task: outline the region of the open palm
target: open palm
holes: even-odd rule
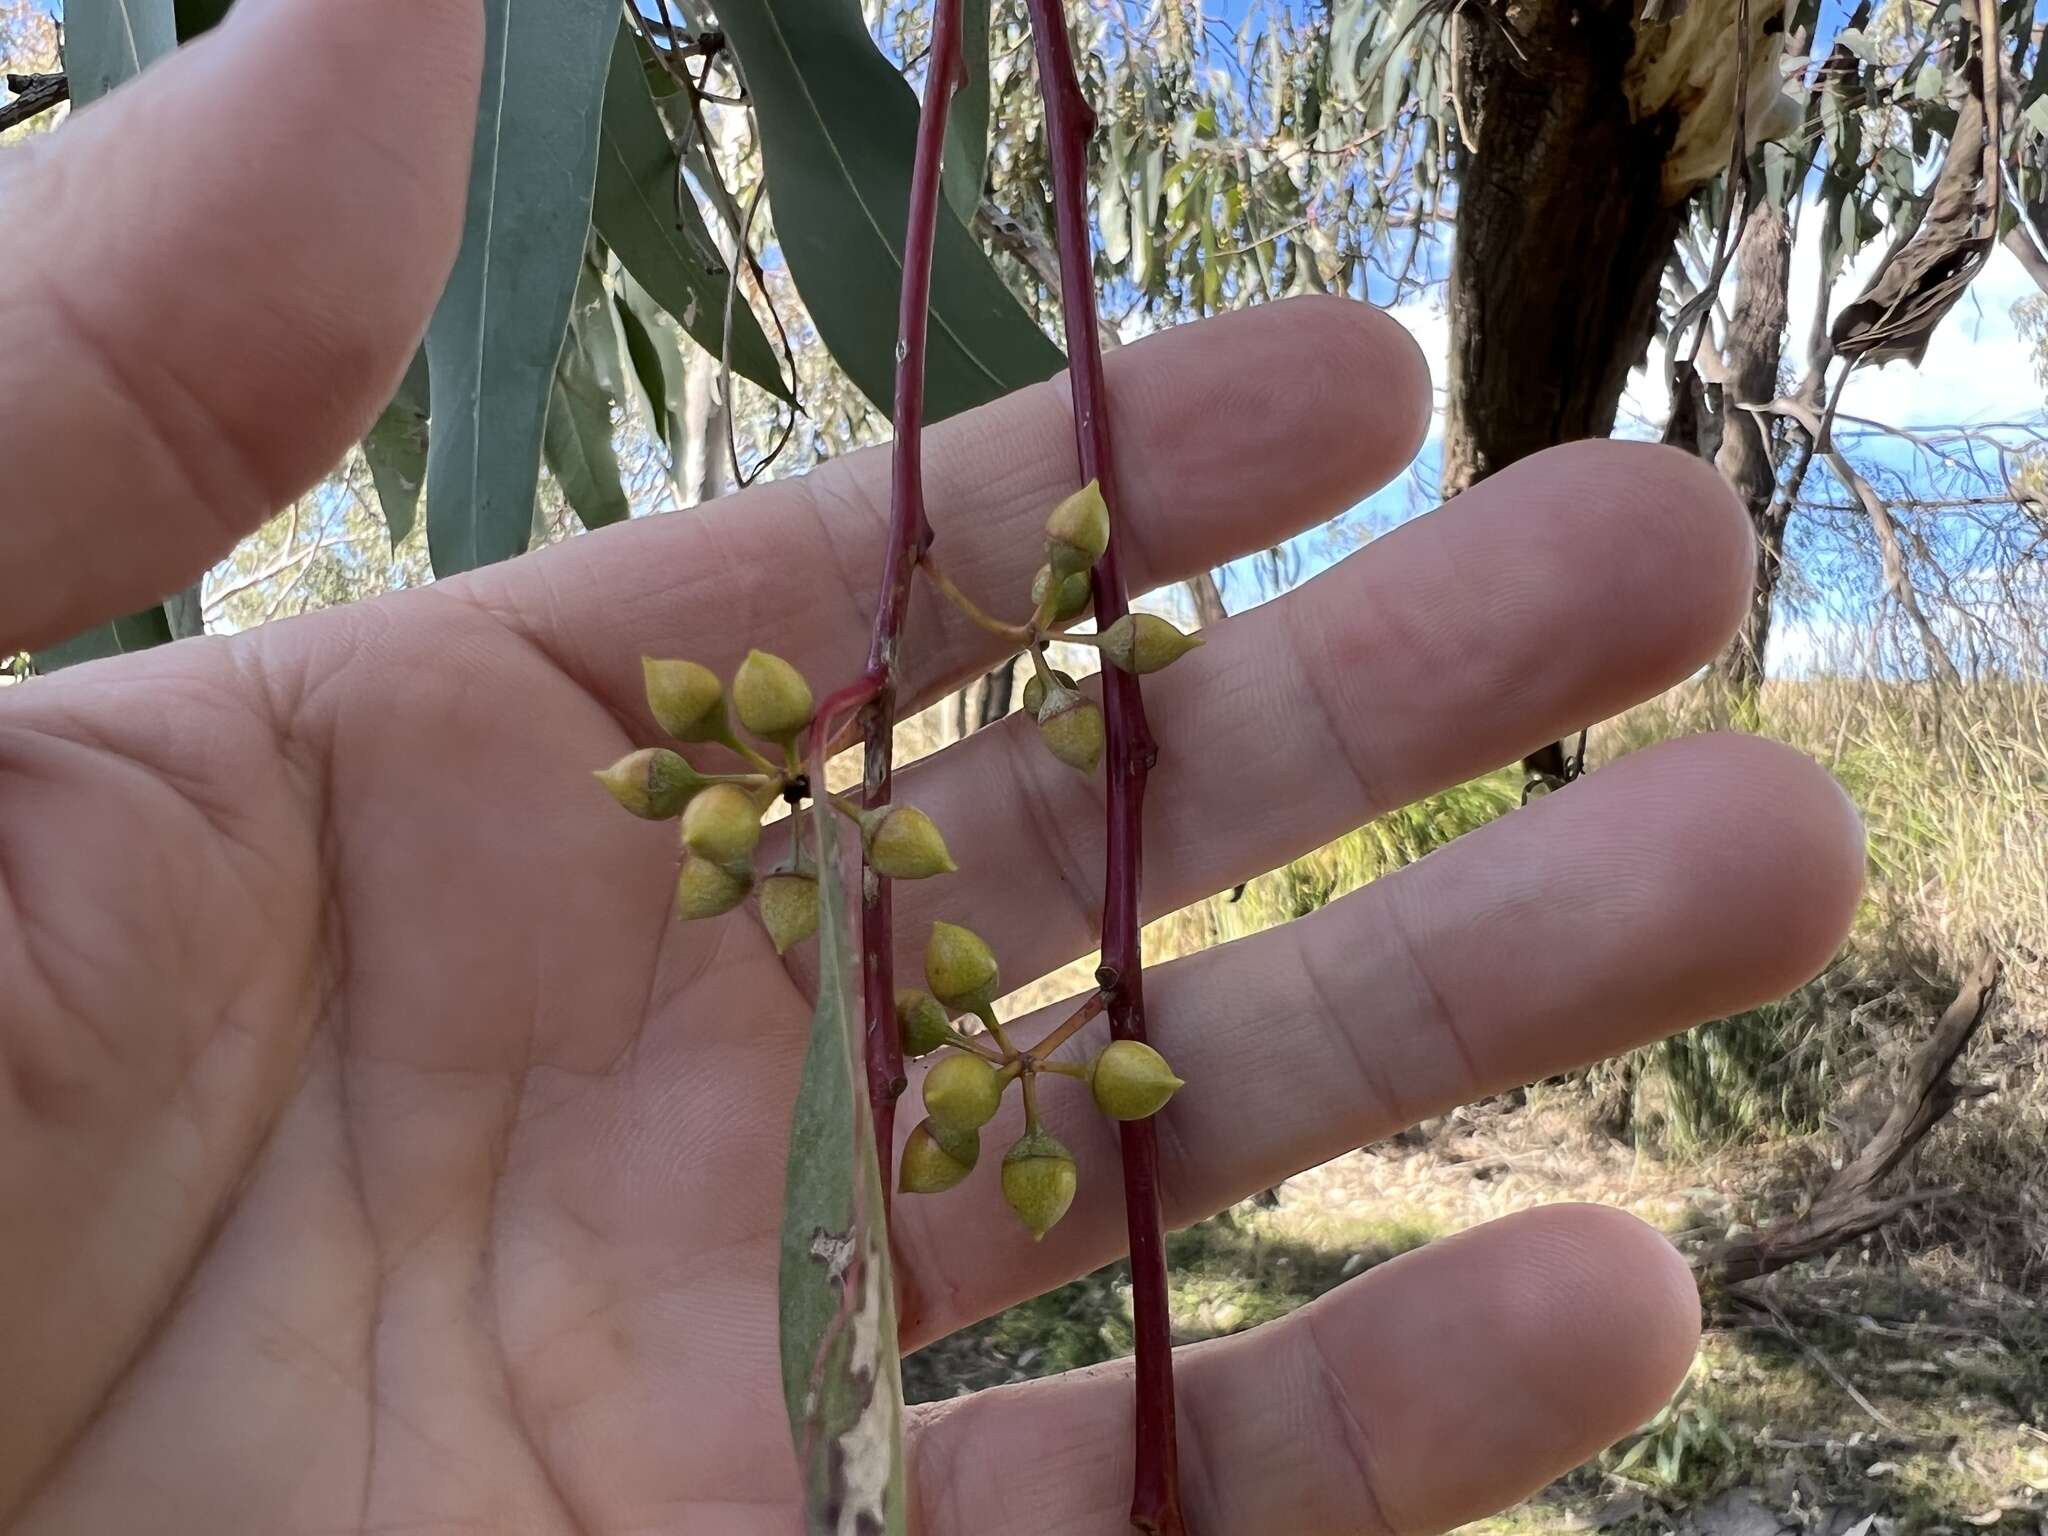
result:
[[[754,643],[787,655],[825,687],[857,670],[881,535],[885,463],[859,455],[799,482],[601,534],[458,582],[237,637],[84,668],[0,699],[0,1524],[8,1533],[777,1533],[794,1528],[794,1474],[776,1376],[775,1247],[786,1118],[805,1037],[807,977],[778,961],[749,913],[684,928],[668,918],[671,837],[618,815],[587,771],[655,735],[638,696],[642,650],[729,667]],[[0,649],[45,642],[178,585],[339,456],[405,364],[453,253],[480,46],[477,0],[244,0],[233,23],[37,146],[0,158],[0,331]],[[1299,924],[1160,968],[1148,985],[1156,1034],[1190,1084],[1162,1117],[1170,1220],[1186,1221],[1413,1119],[1776,994],[1817,968],[1847,925],[1861,866],[1855,818],[1809,763],[1759,741],[1706,738],[1641,754]],[[1243,619],[1148,688],[1163,755],[1152,793],[1148,910],[1168,911],[1670,684],[1707,658],[1738,618],[1752,561],[1743,520],[1702,465],[1659,450],[1588,444],[1532,459]],[[1189,1352],[1180,1378],[1191,1517],[1204,1536],[1440,1530],[1509,1502],[1646,1417],[1689,1361],[1698,1318],[1686,1270],[1660,1238],[1621,1214],[1573,1207],[1508,1220],[1383,1267],[1274,1328]],[[1310,300],[1214,322],[1122,351],[1110,371],[1136,580],[1166,583],[1324,520],[1399,470],[1427,421],[1427,374],[1402,332],[1365,306]],[[938,818],[964,870],[899,891],[906,964],[938,914],[990,934],[1018,983],[1090,949],[1100,885],[1099,788],[1049,759],[1013,721],[910,769],[903,792]],[[1121,1531],[1132,1394],[1117,1369],[982,1394],[912,1416],[913,1521],[928,1536]],[[1081,1112],[1055,1126],[1084,1169],[1075,1213],[1036,1247],[984,1187],[897,1207],[907,1348],[1114,1256],[1122,1230],[1110,1132]],[[1063,388],[1048,384],[930,434],[930,504],[951,575],[981,594],[1028,586],[1038,520],[1075,479]],[[931,698],[990,661],[986,638],[923,602],[908,635],[913,692]]]

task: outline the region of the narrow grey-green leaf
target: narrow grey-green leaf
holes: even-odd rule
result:
[[[550,397],[587,236],[605,78],[619,24],[617,7],[606,0],[485,0],[486,44],[482,94],[463,245],[427,337],[435,407],[429,457],[428,534],[435,572],[446,576],[519,554],[528,546]]]
[[[685,385],[685,363],[667,318],[638,285],[625,275],[614,297],[615,313],[626,352],[630,360],[650,432],[667,447],[671,480],[677,487],[679,498],[686,452],[681,401]]]
[[[592,218],[594,227],[630,273],[712,356],[722,356],[729,279],[726,265],[696,203],[680,181],[678,157],[651,91],[637,36],[630,23],[622,22],[612,52],[604,106]],[[742,293],[733,296],[733,370],[784,400],[791,398],[776,352]]]
[[[756,109],[778,238],[807,308],[833,357],[868,399],[885,410],[892,396],[897,312],[917,111],[914,94],[872,42],[856,0],[726,0],[719,10],[720,23],[738,53]],[[1064,357],[1017,302],[969,232],[954,219],[938,223],[933,269],[927,378],[927,421],[938,421],[1058,372]]]
[[[818,995],[791,1125],[780,1255],[780,1338],[785,1398],[805,1496],[805,1530],[808,1536],[835,1536],[856,1531],[902,1536],[906,1527],[901,1433],[902,1406],[893,1285],[873,1127],[860,1069],[859,1014],[854,1001],[854,968],[832,812],[812,807],[820,870]]]
[[[991,0],[962,0],[961,37],[964,79],[951,104],[942,169],[942,187],[948,205],[964,226],[972,228],[983,196],[989,145]]]
[[[361,443],[391,542],[395,546],[407,537],[414,526],[428,459],[430,401],[429,369],[425,350],[418,351],[395,395]]]
[[[39,674],[49,674],[77,664],[104,659],[168,644],[174,639],[168,615],[161,603],[133,615],[112,621],[57,645],[32,654],[31,663]]]
[[[622,374],[611,307],[600,278],[586,265],[557,367],[544,435],[544,459],[572,509],[588,529],[623,521],[630,515],[630,504],[623,486],[612,433],[615,380]]]
[[[65,66],[73,102],[80,107],[100,98],[176,48],[178,40],[177,15],[173,0],[69,0],[64,13]]]

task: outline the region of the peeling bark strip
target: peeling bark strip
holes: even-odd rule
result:
[[[1987,952],[1977,961],[1926,1042],[1908,1064],[1889,1115],[1868,1144],[1830,1178],[1805,1215],[1709,1250],[1696,1264],[1702,1279],[1725,1288],[1763,1276],[1800,1260],[1820,1256],[1876,1230],[1899,1214],[1949,1193],[1941,1189],[1912,1189],[1886,1197],[1878,1189],[1958,1102],[1990,1091],[1982,1085],[1955,1082],[1949,1075],[1984,1020],[1995,997],[2003,967],[1996,956]]]

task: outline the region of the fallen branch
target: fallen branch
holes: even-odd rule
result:
[[[1878,1189],[1957,1103],[1990,1091],[1982,1085],[1955,1082],[1949,1075],[1986,1016],[1999,984],[2002,964],[1988,952],[1977,961],[1930,1036],[1909,1064],[1889,1116],[1863,1149],[1830,1178],[1804,1215],[1726,1242],[1700,1256],[1694,1265],[1703,1282],[1722,1289],[1759,1278],[1803,1259],[1819,1257],[1875,1231],[1904,1212],[1952,1193],[1942,1188],[1918,1189],[1883,1197]]]

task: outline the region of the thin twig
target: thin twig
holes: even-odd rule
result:
[[[7,89],[14,94],[16,99],[0,106],[0,132],[4,132],[70,100],[70,87],[68,76],[62,73],[48,74],[7,74],[6,80]]]
[[[1027,0],[1045,109],[1080,480],[1097,483],[1111,513],[1109,545],[1093,571],[1094,612],[1104,628],[1129,612],[1121,565],[1123,504],[1112,451],[1096,310],[1088,214],[1088,146],[1097,122],[1077,77],[1063,6],[1057,0]],[[1156,1120],[1124,1121],[1120,1129],[1135,1324],[1136,1432],[1131,1524],[1147,1536],[1185,1536],[1179,1481],[1172,1354]],[[1136,676],[1113,668],[1104,679],[1107,750],[1107,871],[1099,979],[1108,1003],[1115,1038],[1145,1040],[1139,889],[1142,866],[1142,805],[1150,769],[1157,755]]]
[[[862,715],[865,753],[863,802],[870,811],[889,802],[901,640],[916,564],[933,537],[924,502],[921,452],[932,266],[941,186],[941,163],[951,99],[965,77],[960,42],[961,0],[936,0],[933,24],[933,58],[919,120],[904,247],[895,386],[891,505],[884,566],[865,675],[854,687],[871,690]],[[907,1085],[894,1011],[892,882],[876,873],[863,856],[861,886],[863,999],[867,1086],[886,1201],[890,1188],[896,1103]],[[830,732],[830,722],[820,719],[818,732]]]

